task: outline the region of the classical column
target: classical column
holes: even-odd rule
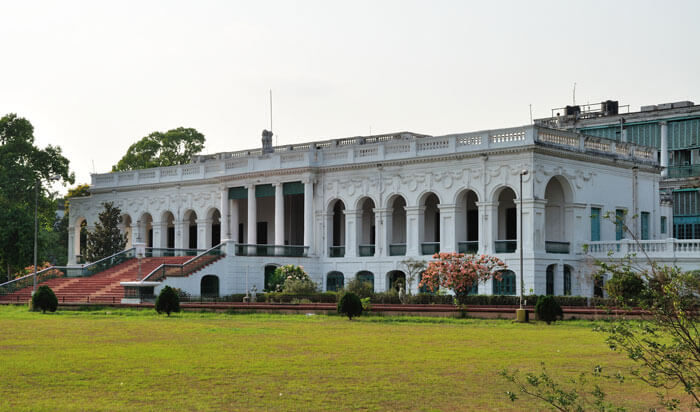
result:
[[[206,219],[196,219],[197,229],[197,249],[207,249],[211,247],[211,224],[212,220]]]
[[[189,231],[188,222],[183,220],[177,220],[173,222],[175,229],[175,240],[174,245],[176,249],[185,249],[189,247],[185,242],[185,230]]]
[[[229,205],[230,201],[228,198],[228,187],[221,190],[221,200],[220,205],[221,203],[220,232],[220,237],[222,241],[225,239],[230,239],[231,233],[230,229],[229,216]]]
[[[239,236],[239,225],[240,221],[239,212],[239,203],[238,199],[231,200],[230,219],[230,224],[229,222],[230,230],[230,237],[234,242],[238,242]]]
[[[313,205],[313,191],[314,187],[313,182],[309,180],[304,182],[304,240],[303,242],[305,246],[309,246],[310,253],[313,249],[313,218],[314,214]]]
[[[285,244],[284,239],[285,235],[284,231],[285,227],[284,216],[284,206],[283,183],[275,183],[275,219],[274,223],[275,227],[275,239],[274,244],[279,246],[283,246]],[[281,252],[281,248],[279,251]]]
[[[68,262],[67,260],[68,265],[73,265],[76,263],[75,242],[75,226],[68,226],[68,241],[67,254]]]
[[[362,210],[346,210],[342,211],[345,215],[345,226],[346,224],[345,232],[345,257],[354,257],[358,256],[358,222],[361,218]]]
[[[524,253],[541,252],[545,251],[546,220],[545,211],[547,201],[543,199],[534,200],[532,199],[524,199],[522,203],[523,211],[523,245]],[[518,209],[518,220],[520,217],[520,201],[516,199],[516,206]],[[520,230],[520,224],[518,224],[518,230]],[[563,239],[554,239],[558,241]]]
[[[389,256],[388,247],[389,242],[388,233],[388,229],[392,226],[390,225],[392,209],[385,209],[375,208],[373,211],[375,215],[375,256]]]
[[[661,141],[660,154],[660,166],[662,167],[661,176],[666,178],[668,175],[668,127],[666,121],[660,121],[660,137]]]
[[[422,218],[425,208],[421,206],[405,206],[406,216],[406,256],[415,256],[420,255],[420,247],[421,235],[423,231],[421,227],[424,219]]]
[[[167,246],[162,243],[162,234],[163,232],[167,233],[167,228],[164,232],[162,226],[163,222],[157,221],[152,221],[153,240],[152,247],[155,248],[161,248]]]
[[[247,186],[248,192],[247,204],[248,212],[248,220],[247,237],[246,244],[257,244],[257,217],[256,200],[255,185],[251,184]]]
[[[493,254],[495,250],[494,242],[497,240],[498,206],[498,202],[477,202],[479,221],[479,253],[484,254]]]
[[[453,252],[457,251],[456,246],[456,212],[457,206],[454,204],[438,204],[440,223],[440,240],[439,238],[440,245],[439,252]]]
[[[133,235],[133,239],[132,243],[145,243],[145,239],[142,238],[143,229],[141,220],[137,220],[135,225],[134,226]]]

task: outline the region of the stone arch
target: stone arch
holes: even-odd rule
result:
[[[498,202],[497,213],[497,217],[495,249],[495,253],[514,253],[517,248],[518,226],[518,220],[516,202],[517,196],[515,191],[508,186],[503,186],[499,191],[494,193],[498,196],[494,200]]]
[[[329,256],[332,257],[343,257],[345,254],[345,232],[346,228],[345,211],[346,210],[345,203],[342,199],[337,198],[328,204],[327,240],[328,238]]]
[[[206,215],[206,221],[205,236],[206,242],[205,246],[207,249],[213,247],[217,245],[221,242],[221,214],[218,208],[212,207],[207,210]]]
[[[499,280],[494,278],[492,281],[492,293],[495,295],[516,295],[516,280],[515,273],[510,270],[505,270],[501,272],[501,279]]]
[[[387,215],[385,223],[389,256],[401,256],[406,254],[407,227],[406,210],[407,202],[406,197],[400,194],[394,194],[389,197],[387,201],[387,209],[392,210]]]
[[[479,201],[479,196],[477,192],[470,188],[464,188],[458,192],[455,198],[456,213],[455,214],[455,232],[457,243],[457,251],[461,253],[467,253],[474,254],[478,252],[479,246],[479,212],[477,204]]]
[[[432,255],[439,252],[440,248],[440,211],[439,209],[440,199],[436,193],[428,191],[422,194],[419,198],[419,205],[422,209],[422,213],[419,216],[419,231],[420,255]]]
[[[344,276],[342,272],[336,271],[330,271],[326,276],[326,291],[341,291],[344,287]]]
[[[494,202],[497,202],[499,197],[504,191],[508,190],[508,189],[512,191],[515,196],[515,199],[518,199],[518,193],[516,189],[516,188],[506,184],[500,184],[493,188],[490,193],[489,199]]]
[[[557,266],[556,264],[549,264],[546,269],[546,295],[555,295],[555,274]]]
[[[200,284],[200,296],[205,297],[219,297],[219,293],[220,287],[219,277],[215,275],[206,275],[201,278]]]
[[[84,253],[86,244],[87,234],[87,220],[84,216],[80,216],[75,220],[74,227],[74,247],[73,254],[76,258],[76,263],[82,263],[84,260]]]
[[[561,176],[553,176],[545,186],[544,197],[546,201],[545,210],[545,250],[549,253],[569,253],[570,235],[573,224],[573,212],[571,208],[572,198],[572,192],[571,187],[565,177]]]
[[[198,239],[197,226],[197,222],[198,216],[195,210],[191,209],[187,209],[183,214],[183,227],[182,231],[183,239],[183,244],[184,248],[197,249]]]
[[[121,218],[120,228],[122,233],[126,239],[125,249],[129,249],[132,248],[133,226],[134,223],[131,217],[128,213],[123,213],[120,218]]]
[[[386,273],[386,279],[387,291],[394,290],[399,291],[399,289],[403,287],[406,292],[406,275],[403,271],[399,270],[392,270]]]
[[[375,279],[374,275],[371,271],[363,270],[356,273],[355,278],[359,280],[359,281],[371,283],[373,291],[374,289]]]
[[[271,290],[271,288],[274,289],[274,287],[271,283],[274,272],[280,265],[275,263],[269,263],[264,266],[264,275],[263,290],[269,292],[273,292],[276,290]]]
[[[150,212],[145,212],[141,214],[137,223],[138,225],[138,235],[137,240],[145,244],[147,248],[152,248],[154,243],[153,242],[153,218]]]
[[[161,227],[161,242],[160,244],[162,248],[175,249],[175,216],[173,212],[166,210],[161,215],[160,221]]]
[[[572,294],[572,276],[573,268],[569,265],[565,264],[563,268],[563,295],[568,296]]]
[[[358,247],[358,256],[375,256],[376,235],[375,214],[376,203],[371,197],[366,196],[359,199],[356,205],[356,209],[358,212],[358,220],[356,226],[356,236]]]

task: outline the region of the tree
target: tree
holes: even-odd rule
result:
[[[205,137],[195,129],[179,127],[165,132],[154,132],[131,145],[124,156],[112,167],[112,171],[120,171],[177,165],[189,163],[192,156],[202,151],[204,147]]]
[[[169,286],[165,286],[161,291],[155,302],[155,308],[158,314],[165,312],[169,317],[172,312],[180,312],[179,297],[175,290]]]
[[[419,286],[424,286],[432,291],[436,291],[441,287],[453,290],[459,303],[464,304],[465,300],[473,286],[492,278],[500,279],[500,272],[507,268],[504,262],[495,257],[484,255],[467,255],[451,252],[453,253],[440,253],[433,255],[433,260],[429,262]]]
[[[423,272],[426,268],[427,262],[424,260],[419,260],[411,258],[408,258],[400,262],[403,267],[404,267],[406,275],[406,294],[411,295],[412,286],[419,274]]]
[[[50,287],[46,285],[43,285],[38,288],[36,292],[32,297],[32,308],[35,310],[41,310],[44,314],[47,310],[54,313],[57,309],[58,305],[58,300],[55,294]]]
[[[351,321],[353,317],[361,316],[363,309],[362,302],[359,297],[355,294],[351,292],[345,292],[342,296],[339,301],[337,307],[338,313],[346,315]]]
[[[47,247],[54,241],[48,234],[54,229],[56,205],[55,201],[42,184],[57,175],[65,182],[74,183],[74,175],[69,172],[69,160],[62,156],[60,148],[50,145],[42,150],[34,145],[33,127],[29,121],[14,114],[8,114],[0,119],[0,223],[0,263],[6,278],[13,272],[29,265],[33,259],[35,189],[38,185],[38,195],[36,201],[38,208],[39,232],[38,240],[39,260],[45,260]]]
[[[549,295],[539,297],[535,305],[535,313],[537,314],[537,318],[544,321],[548,324],[559,319],[563,318],[563,312],[561,307],[554,297],[554,296]]]
[[[127,242],[127,237],[120,231],[119,224],[122,222],[121,211],[118,207],[114,207],[112,202],[108,202],[104,204],[104,211],[99,214],[99,222],[95,222],[95,230],[87,233],[86,257],[87,261],[93,262],[117,253],[123,250]]]

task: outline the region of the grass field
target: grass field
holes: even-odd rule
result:
[[[545,406],[527,398],[512,404],[503,393],[510,388],[497,373],[505,367],[536,371],[543,360],[554,376],[570,376],[600,363],[609,372],[624,371],[629,361],[622,355],[609,351],[590,321],[569,321],[550,326],[541,323],[521,325],[501,320],[411,318],[371,316],[351,321],[335,316],[274,315],[183,313],[167,318],[148,311],[105,309],[87,312],[63,311],[52,314],[29,313],[25,307],[0,306],[0,410],[313,410],[547,410]],[[632,410],[644,410],[655,403],[655,393],[640,383],[629,380],[623,385],[606,387],[611,398],[621,400]]]

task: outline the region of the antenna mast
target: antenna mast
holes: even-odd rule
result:
[[[576,95],[576,82],[574,82],[573,87],[573,104],[575,107],[576,103],[576,99],[575,101]]]

